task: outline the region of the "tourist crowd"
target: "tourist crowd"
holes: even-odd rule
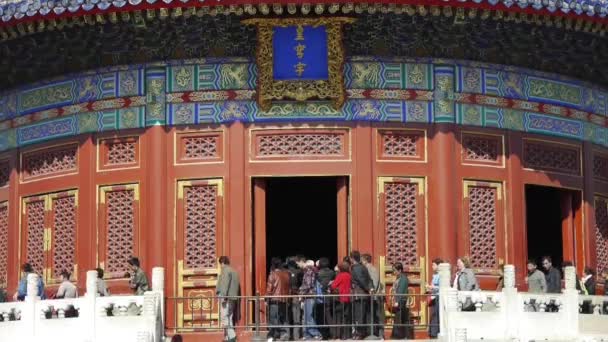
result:
[[[315,262],[301,255],[289,257],[285,260],[272,257],[266,287],[268,329],[268,340],[298,340],[363,339],[384,338],[385,304],[393,315],[391,339],[413,339],[413,324],[410,314],[411,300],[408,296],[409,281],[401,263],[397,262],[391,267],[395,278],[389,293],[381,286],[379,269],[372,264],[372,256],[354,251],[332,269],[328,258],[321,258]],[[221,323],[225,333],[225,341],[236,342],[236,334],[234,327],[238,321],[239,305],[240,287],[238,273],[230,267],[228,257],[224,256],[219,259],[221,271],[217,288],[217,294],[221,302]],[[542,272],[534,259],[527,262],[528,275],[524,278],[531,293],[561,293],[562,272],[553,267],[551,257],[546,256],[541,259]],[[433,276],[430,284],[426,285],[430,317],[428,326],[430,338],[437,338],[439,333],[439,266],[444,260],[434,258],[432,262]],[[457,258],[452,287],[460,291],[475,291],[480,289],[479,282],[468,257]],[[577,281],[577,289],[581,294],[596,295],[594,273],[591,268],[585,267],[583,276]],[[462,311],[476,311],[474,303],[469,299],[462,304]],[[504,285],[504,264],[499,269],[500,278],[496,290],[500,291]],[[530,311],[539,311],[539,306],[533,301],[525,308]],[[557,305],[551,304],[545,310],[552,311],[557,310]],[[608,270],[604,270],[602,277],[608,280]],[[565,261],[562,266],[572,266],[571,262]]]

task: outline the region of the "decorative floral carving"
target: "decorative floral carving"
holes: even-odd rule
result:
[[[417,265],[417,205],[418,184],[414,183],[386,183],[384,186],[385,200],[385,209],[387,261],[390,265],[396,262],[401,262],[405,265]]]
[[[0,204],[0,287],[3,287],[7,285],[8,265],[8,227],[9,229],[8,220],[8,207],[7,202]]]
[[[596,256],[597,274],[601,274],[603,270],[608,267],[608,199],[601,197],[595,197],[595,216],[596,250]]]
[[[263,156],[294,156],[343,155],[343,135],[334,133],[312,133],[310,134],[284,134],[262,135],[257,136],[258,155]]]
[[[37,200],[25,203],[25,209],[27,226],[26,227],[27,230],[26,261],[31,264],[35,272],[42,274],[45,265],[44,262],[45,228],[45,200]]]
[[[106,270],[109,272],[125,272],[129,271],[128,258],[133,255],[134,249],[135,223],[134,210],[134,190],[129,189],[125,190],[117,190],[106,192],[106,211],[107,247],[106,251],[107,259]]]
[[[462,144],[463,148],[464,160],[479,162],[497,162],[500,154],[501,144],[498,137],[475,135],[463,135]]]
[[[496,216],[496,195],[497,189],[492,187],[473,186],[468,188],[469,204],[469,223],[470,253],[472,265],[479,268],[493,268],[497,266]]]
[[[608,180],[608,158],[601,155],[595,154],[594,153],[593,160],[593,174],[594,178],[602,179],[604,180]]]
[[[107,165],[129,164],[137,163],[136,154],[137,143],[133,141],[118,141],[114,142],[107,142]]]
[[[184,159],[201,159],[218,158],[218,146],[219,136],[194,136],[192,137],[186,137],[182,138],[182,143],[184,147],[183,155]]]
[[[75,263],[76,229],[76,197],[74,195],[53,199],[53,244],[54,248],[53,255],[53,276],[58,278],[63,270],[72,271]]]
[[[8,161],[1,161],[0,164],[0,187],[3,187],[8,185],[9,184],[10,176],[10,166]]]
[[[38,151],[30,153],[25,155],[23,163],[25,174],[25,178],[44,176],[62,172],[76,170],[77,166],[77,145],[71,145],[55,149]]]
[[[421,137],[417,134],[407,133],[402,133],[386,132],[382,134],[382,151],[383,155],[391,157],[414,157],[419,155],[418,146],[418,141]]]
[[[186,219],[185,220],[185,260],[187,268],[214,268],[216,265],[216,240],[217,218],[217,185],[198,185],[186,187],[185,192]]]
[[[580,175],[580,154],[578,149],[574,148],[555,144],[551,145],[544,143],[529,141],[525,141],[524,146],[524,163],[525,167],[535,169],[549,171],[554,171],[576,175]]]

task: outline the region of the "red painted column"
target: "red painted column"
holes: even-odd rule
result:
[[[596,260],[595,211],[594,207],[595,203],[594,194],[595,196],[593,168],[593,144],[587,141],[583,143],[583,173],[584,179],[582,205],[583,215],[583,235],[579,238],[583,239],[582,244],[576,244],[583,246],[584,253],[583,258],[584,262],[584,266],[589,266],[596,270]],[[578,251],[576,255],[580,254]]]
[[[462,199],[458,197],[458,188],[462,183],[455,171],[455,158],[458,152],[456,140],[452,124],[434,124],[433,133],[429,138],[429,163],[431,169],[427,184],[428,206],[428,230],[429,234],[428,239],[429,247],[428,256],[430,260],[438,257],[454,264],[457,257],[457,234],[458,224],[457,205]]]
[[[352,243],[351,250],[358,250],[362,253],[372,253],[374,250],[374,236],[373,231],[375,215],[371,201],[375,200],[375,188],[376,180],[373,171],[374,160],[372,135],[373,131],[372,127],[367,123],[359,123],[354,130],[353,136],[355,140],[353,143],[354,147],[353,154],[354,161],[353,166],[352,188],[351,199],[353,208],[352,212],[351,239]]]
[[[507,178],[506,189],[507,211],[507,240],[506,263],[515,265],[516,269],[516,281],[517,285],[523,286],[526,274],[527,252],[526,222],[525,215],[525,184],[523,184],[522,175],[523,154],[522,135],[520,132],[510,131],[507,133],[506,150],[505,148],[506,156]]]
[[[241,275],[241,288],[244,294],[251,294],[251,271],[250,267],[253,261],[250,255],[246,255],[246,251],[252,248],[248,246],[252,241],[246,241],[245,236],[251,234],[246,234],[246,227],[251,227],[251,222],[246,223],[246,197],[251,185],[246,183],[245,166],[245,160],[249,160],[246,154],[246,129],[243,123],[239,122],[235,122],[229,126],[226,160],[228,161],[228,175],[225,182],[225,200],[226,206],[224,212],[228,215],[225,226],[226,232],[225,237],[227,242],[226,247],[226,255],[230,258],[232,267]]]
[[[167,162],[166,158],[167,138],[167,134],[163,126],[151,126],[146,130],[144,143],[146,151],[145,174],[145,181],[144,185],[141,189],[140,205],[143,212],[146,212],[146,216],[142,218],[140,226],[141,240],[146,249],[146,254],[142,262],[149,275],[153,267],[164,267],[167,252],[163,244],[166,238],[166,229],[165,225],[168,208],[173,208],[174,203],[168,204],[165,184],[167,181]]]
[[[95,139],[93,135],[89,135],[79,146],[79,156],[80,160],[78,184],[78,239],[76,247],[77,262],[78,268],[78,286],[81,288],[86,288],[86,272],[100,266],[97,263],[97,256],[99,253],[97,243],[97,210],[96,206],[97,186],[94,181],[95,177],[97,159]]]

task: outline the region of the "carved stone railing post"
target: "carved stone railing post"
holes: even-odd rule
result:
[[[520,317],[521,310],[518,304],[518,291],[515,285],[515,265],[504,265],[504,286],[502,291],[503,293],[503,300],[504,316],[503,314],[506,338],[512,340],[517,338],[518,332],[518,320],[514,318]]]
[[[95,312],[96,305],[97,291],[97,283],[98,279],[96,270],[89,270],[86,274],[86,291],[82,305],[79,315],[84,318],[84,322],[88,325],[88,341],[96,341],[96,322],[97,316]]]
[[[448,333],[449,326],[448,321],[448,297],[453,296],[450,292],[450,276],[451,276],[449,263],[441,263],[439,266],[439,288],[439,318],[440,328],[439,337],[445,339],[449,340],[450,333],[449,335]]]
[[[578,336],[579,324],[579,313],[578,292],[576,289],[576,269],[572,266],[568,266],[564,268],[565,287],[563,294],[562,308],[567,316],[568,332],[566,338],[573,339]]]
[[[160,309],[161,321],[161,325],[164,330],[165,314],[164,292],[165,286],[165,271],[163,267],[154,267],[152,270],[152,290],[157,293],[159,293]]]
[[[29,273],[27,276],[26,293],[21,319],[27,327],[26,340],[34,340],[36,332],[36,323],[37,317],[35,317],[36,313],[35,312],[36,302],[40,300],[40,296],[38,296],[38,289],[39,275],[34,273]]]

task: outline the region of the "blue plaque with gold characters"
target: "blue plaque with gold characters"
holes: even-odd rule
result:
[[[245,24],[257,25],[258,34],[257,56],[258,76],[258,82],[257,91],[258,103],[262,110],[269,110],[273,100],[289,100],[304,101],[316,99],[321,100],[331,100],[336,110],[343,106],[345,95],[343,73],[344,54],[342,44],[342,25],[354,22],[352,18],[335,17],[327,18],[255,19],[244,20]]]

